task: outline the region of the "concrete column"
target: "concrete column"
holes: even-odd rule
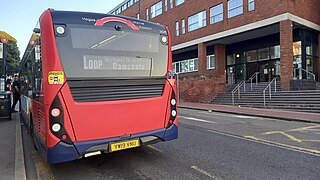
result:
[[[284,90],[289,90],[290,88],[290,82],[293,78],[293,36],[292,25],[292,21],[288,20],[284,21],[280,21],[280,49],[281,57],[280,55],[281,71],[281,89]]]
[[[198,61],[199,67],[198,74],[200,75],[204,75],[206,72],[206,55],[207,49],[205,48],[207,48],[205,43],[201,43],[199,44],[198,45]]]

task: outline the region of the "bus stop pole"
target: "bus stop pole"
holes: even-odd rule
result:
[[[177,96],[178,106],[180,102],[180,94],[179,81],[179,75],[177,72],[176,76],[177,80],[176,78],[177,84]]]
[[[6,83],[7,74],[6,70],[7,71],[6,65],[7,67],[6,56],[6,49],[7,43],[3,43],[3,72],[4,80]]]

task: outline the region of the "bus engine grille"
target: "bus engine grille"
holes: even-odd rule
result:
[[[101,101],[124,100],[135,99],[157,97],[162,96],[164,87],[166,81],[165,77],[160,79],[141,79],[137,80],[137,79],[132,80],[128,79],[124,80],[93,80],[95,81],[89,80],[67,80],[73,97],[76,102],[97,102]]]

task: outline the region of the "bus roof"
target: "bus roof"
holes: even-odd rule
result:
[[[168,35],[167,34],[165,27],[159,24],[143,20],[130,17],[115,15],[98,13],[82,12],[66,11],[62,11],[50,10],[51,16],[52,14],[53,23],[58,24],[73,24],[92,25],[96,25],[96,23],[102,20],[107,18],[110,19],[114,18],[115,19],[123,19],[131,22],[136,26],[140,29],[138,30],[145,31],[155,33],[159,33],[164,35]]]

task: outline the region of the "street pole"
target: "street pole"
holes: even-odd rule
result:
[[[7,73],[6,70],[7,69],[6,66],[7,65],[6,58],[6,49],[7,45],[5,42],[3,45],[3,71],[4,81],[6,82]]]
[[[7,75],[6,72],[7,74],[6,69],[6,63],[7,65],[6,58],[6,49],[8,41],[9,40],[5,38],[1,38],[1,42],[3,43],[3,81],[4,79],[3,87],[0,88],[0,89],[4,88],[2,89],[5,90],[6,78]]]

